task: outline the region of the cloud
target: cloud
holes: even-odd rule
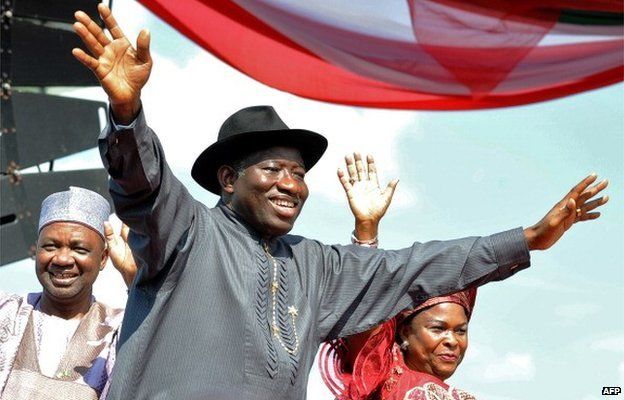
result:
[[[493,347],[487,344],[472,341],[468,350],[465,360],[459,368],[457,376],[454,376],[451,380],[457,379],[457,387],[476,388],[481,387],[485,383],[508,382],[531,381],[534,377],[536,373],[536,369],[533,354],[526,352],[508,352],[503,355]]]
[[[527,353],[507,353],[502,360],[497,362],[495,361],[486,367],[483,373],[483,377],[485,381],[495,382],[508,381],[529,381],[533,379],[535,375],[535,367],[532,355]]]
[[[589,345],[591,350],[624,353],[624,334],[615,334],[611,335],[605,336],[599,339],[593,340]],[[619,366],[622,368],[622,365]]]
[[[559,305],[555,307],[555,314],[566,322],[577,322],[597,313],[601,310],[601,307],[596,304],[590,303],[573,303],[571,304]]]

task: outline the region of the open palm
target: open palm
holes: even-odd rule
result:
[[[347,196],[350,208],[356,220],[361,222],[366,221],[378,224],[388,208],[391,202],[398,180],[391,181],[384,190],[380,189],[374,158],[370,155],[367,156],[367,167],[365,168],[359,153],[354,153],[353,157],[349,156],[345,157],[347,173],[338,168],[338,176]]]
[[[152,66],[152,62],[149,50],[149,34],[148,30],[142,30],[137,39],[137,48],[133,48],[114,18],[110,10],[107,6],[100,4],[98,9],[103,20],[113,39],[110,39],[86,13],[79,11],[75,13],[76,22],[73,27],[87,48],[90,54],[78,48],[71,50],[74,56],[95,74],[109,98],[112,105],[119,104],[131,104],[139,101],[141,90],[149,78]]]

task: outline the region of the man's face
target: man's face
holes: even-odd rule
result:
[[[283,235],[291,230],[308,196],[308,189],[304,179],[306,171],[299,151],[289,147],[273,147],[258,153],[252,157],[253,164],[245,169],[238,177],[234,183],[228,205],[241,216],[265,238]]]
[[[80,224],[71,222],[55,222],[44,227],[40,232],[37,244],[36,267],[37,277],[43,288],[45,295],[49,296],[51,300],[66,302],[74,298],[81,298],[85,295],[91,295],[92,286],[101,268],[105,265],[108,254],[103,240],[95,231]]]

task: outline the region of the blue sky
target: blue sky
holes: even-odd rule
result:
[[[381,226],[381,247],[396,248],[418,241],[488,234],[537,222],[576,182],[593,171],[610,180],[609,199],[599,220],[575,225],[556,246],[545,252],[532,253],[532,267],[504,282],[487,285],[480,290],[470,330],[470,344],[466,359],[450,382],[485,399],[600,399],[602,386],[624,385],[624,210],[622,206],[624,171],[624,96],[621,84],[560,100],[526,106],[475,112],[433,112],[373,110],[331,105],[303,99],[265,87],[216,60],[132,1],[114,1],[114,12],[127,35],[134,38],[142,26],[151,29],[155,68],[142,96],[148,120],[160,136],[172,168],[197,199],[213,205],[217,198],[201,189],[190,179],[190,165],[202,149],[214,141],[220,123],[233,111],[252,104],[273,104],[289,126],[315,130],[329,137],[329,152],[308,176],[312,194],[293,232],[331,243],[347,243],[353,222],[334,173],[345,153],[355,150],[376,155],[383,182],[400,177],[396,198]],[[0,290],[21,293],[39,290],[31,259],[0,268]],[[123,285],[111,267],[100,279],[97,295],[115,304],[123,304]],[[58,168],[69,169],[101,166],[95,149],[57,162]],[[313,370],[310,381],[309,398],[330,399]],[[99,89],[83,89],[70,94],[106,100]]]

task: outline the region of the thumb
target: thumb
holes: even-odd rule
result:
[[[395,180],[390,181],[385,189],[383,193],[383,195],[389,205],[392,199],[397,186],[399,181],[398,179],[393,179]]]
[[[150,47],[150,33],[148,29],[144,29],[140,31],[140,32],[137,38],[137,55],[138,59],[144,63],[148,63],[151,59],[149,47]]]
[[[571,221],[568,222],[573,223],[576,217],[576,201],[572,198],[570,198],[566,204],[566,208],[567,212],[566,218],[570,220]]]
[[[576,207],[576,203],[573,198],[569,198],[561,208],[559,208],[559,212],[554,214],[550,221],[549,226],[554,227],[569,219],[574,219],[576,212],[575,213]]]

